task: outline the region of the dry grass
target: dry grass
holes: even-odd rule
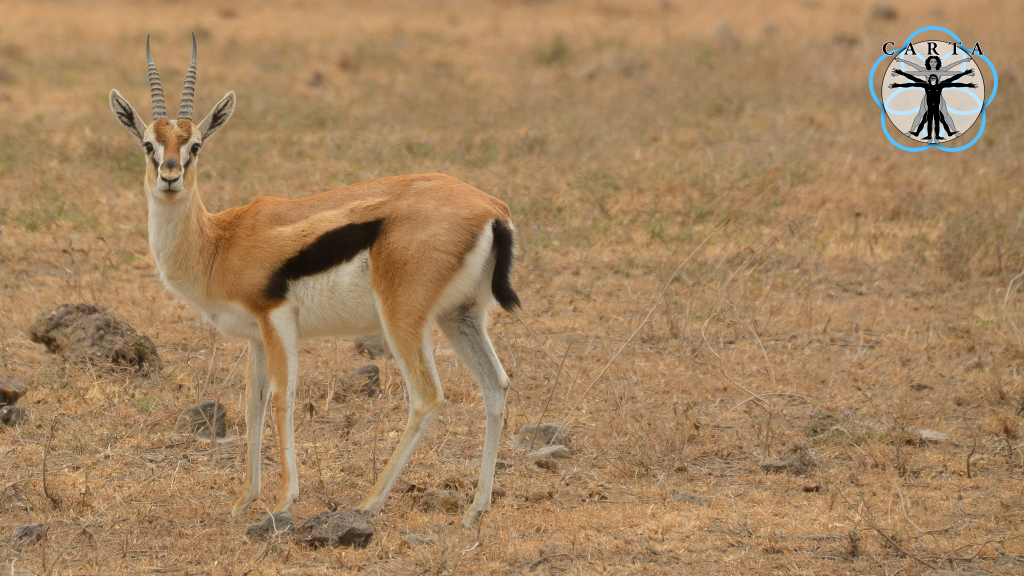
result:
[[[1024,49],[1017,4],[898,3],[896,21],[873,18],[871,2],[712,2],[601,0],[459,2],[245,3],[227,0],[192,6],[116,3],[0,2],[0,368],[29,384],[30,424],[0,433],[0,538],[18,524],[43,521],[49,527],[42,545],[2,555],[38,573],[480,573],[921,574],[931,567],[1015,574],[1024,569],[1024,458],[1020,436],[1024,394],[1024,320],[1015,276],[1024,264],[1024,203],[1019,192],[1024,128],[1019,70]],[[513,465],[496,479],[506,491],[477,532],[461,530],[456,516],[416,511],[411,495],[395,490],[378,519],[370,548],[311,551],[286,541],[248,542],[242,533],[264,510],[233,520],[228,513],[242,482],[241,343],[224,340],[160,285],[148,251],[141,156],[107,110],[106,95],[115,86],[142,110],[149,110],[142,45],[150,31],[166,87],[180,84],[192,29],[200,39],[197,115],[232,88],[241,98],[235,117],[204,154],[200,187],[211,210],[237,205],[260,195],[299,197],[355,181],[392,174],[442,170],[501,198],[511,205],[522,239],[515,283],[526,306],[521,321],[496,312],[491,334],[513,379],[505,427],[509,436],[528,421],[561,419],[653,305],[657,311],[570,417],[575,457],[556,471],[538,468],[505,442],[498,457]],[[985,138],[964,154],[899,154],[882,137],[863,80],[880,47],[925,24],[942,24],[981,44],[1003,73]],[[337,376],[364,363],[345,341],[304,343],[297,438],[302,499],[293,507],[298,518],[360,502],[399,436],[407,409],[397,368],[383,362],[384,396],[373,400],[339,390]],[[28,340],[24,331],[38,312],[76,300],[96,303],[153,337],[168,367],[154,381],[61,365]],[[483,430],[482,402],[472,378],[439,338],[437,361],[449,402],[403,476],[404,482],[471,493]],[[227,403],[233,440],[213,445],[169,434],[179,410],[206,397]],[[763,475],[758,465],[792,453],[808,454],[817,464],[805,476]],[[654,299],[671,272],[726,216],[732,220],[682,271],[660,304]],[[268,441],[263,505],[276,488],[277,454]],[[936,444],[918,440],[919,427],[949,433],[953,440]],[[408,548],[406,533],[429,536],[437,545]],[[709,500],[678,502],[680,491]]]

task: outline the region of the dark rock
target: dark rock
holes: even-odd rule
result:
[[[554,491],[543,491],[539,490],[531,493],[531,494],[525,497],[528,502],[540,502],[549,500],[553,499],[554,495]]]
[[[23,383],[10,376],[0,374],[0,406],[7,405],[15,405],[19,399],[26,394],[27,388]]]
[[[13,427],[21,424],[27,421],[27,413],[23,408],[15,406],[2,406],[0,409],[0,428],[7,427]]]
[[[457,492],[448,490],[441,490],[431,489],[423,492],[418,498],[418,506],[425,511],[440,511],[449,514],[458,514],[462,503]]]
[[[354,342],[357,354],[368,354],[371,358],[386,357],[391,357],[391,354],[387,347],[380,333],[374,335],[358,337]]]
[[[163,366],[154,344],[148,336],[138,334],[134,328],[89,304],[66,304],[37,316],[29,330],[30,339],[34,342],[43,344],[51,352],[59,355],[67,361],[88,363],[102,367],[129,367],[142,374],[159,373]]]
[[[534,461],[535,465],[542,469],[557,473],[559,470],[559,466],[557,461],[553,459],[549,458],[539,458]]]
[[[367,511],[355,509],[347,509],[342,511],[332,512],[327,511],[318,513],[305,521],[297,530],[296,537],[300,542],[315,547],[332,546],[330,547],[349,546],[357,548],[365,548],[372,537],[374,530],[370,522],[371,514]]]
[[[872,9],[872,17],[879,20],[890,21],[896,20],[898,17],[897,11],[892,7],[886,4],[877,4]]]
[[[14,528],[9,539],[9,543],[16,548],[23,548],[31,546],[41,541],[44,533],[44,524],[38,522],[37,524],[21,525]]]
[[[223,404],[214,400],[206,400],[198,404],[185,409],[177,419],[173,432],[179,434],[193,434],[201,439],[212,440],[211,434],[212,430],[215,438],[224,438],[226,434],[226,424],[225,420],[226,408]]]
[[[246,536],[267,539],[271,537],[291,531],[294,531],[295,523],[293,515],[288,511],[279,511],[267,516],[263,521],[251,524],[246,529]]]
[[[363,366],[358,369],[354,372],[347,376],[347,380],[351,381],[356,388],[363,394],[370,397],[376,397],[380,395],[382,391],[380,384],[380,370],[378,366],[372,364]]]
[[[526,425],[522,427],[515,441],[516,445],[523,448],[528,448],[532,447],[536,448],[555,443],[556,441],[562,444],[567,445],[571,443],[572,435],[569,429],[557,422],[551,422],[547,423]]]
[[[417,534],[409,533],[406,538],[407,546],[411,549],[423,545],[435,545],[436,543],[433,539],[422,536]]]
[[[674,499],[675,501],[684,503],[704,506],[710,504],[710,498],[696,496],[685,492],[682,492],[675,494]]]
[[[527,452],[527,457],[535,459],[568,459],[572,457],[572,453],[567,447],[560,445],[552,445]]]
[[[810,457],[804,454],[796,454],[785,458],[765,463],[759,467],[766,473],[787,473],[795,475],[804,475],[814,464]]]
[[[495,465],[495,471],[502,471],[510,468],[511,467],[507,462],[500,460],[496,460]],[[481,458],[476,458],[470,461],[470,467],[475,469],[480,467],[481,463]]]

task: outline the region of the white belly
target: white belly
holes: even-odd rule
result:
[[[381,332],[381,325],[374,297],[370,285],[368,252],[364,251],[348,262],[320,274],[302,278],[289,283],[289,290],[284,305],[296,311],[298,338],[308,338],[321,336],[343,336],[352,337]],[[204,319],[225,336],[248,339],[261,339],[257,318],[237,303],[212,301],[190,295],[168,284],[172,289],[203,314]]]
[[[379,315],[370,285],[370,270],[368,251],[363,251],[350,261],[320,274],[306,277],[290,282],[287,303],[296,307],[298,315],[298,332],[300,338],[323,336],[346,336],[350,337],[381,332],[381,327]]]

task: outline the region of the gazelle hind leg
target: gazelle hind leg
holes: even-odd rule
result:
[[[444,399],[437,375],[429,339],[429,332],[424,328],[425,322],[420,322],[418,331],[414,325],[403,331],[399,328],[390,330],[385,321],[384,334],[404,377],[409,398],[409,415],[406,428],[399,442],[370,492],[359,507],[376,515],[382,507],[386,498],[443,405]]]
[[[273,390],[272,396],[278,433],[277,436],[281,462],[282,481],[278,502],[274,511],[287,510],[297,499],[299,494],[294,439],[294,406],[298,367],[298,341],[295,311],[283,306],[269,313],[260,323],[261,332],[267,353],[268,369]]]
[[[271,390],[267,364],[266,352],[262,342],[254,340],[249,342],[249,359],[245,398],[245,413],[247,444],[246,466],[243,492],[234,505],[232,511],[233,516],[244,514],[259,495],[261,483],[261,442],[267,406]]]
[[[474,306],[465,306],[439,319],[438,326],[461,359],[467,364],[477,380],[482,392],[486,415],[486,426],[479,478],[473,504],[464,516],[463,525],[468,528],[472,526],[479,516],[490,508],[492,488],[506,395],[510,382],[497,357],[486,331],[487,314],[485,309]]]

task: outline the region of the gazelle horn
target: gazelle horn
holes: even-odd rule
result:
[[[164,97],[159,75],[151,54],[149,36],[147,35],[146,55],[147,55],[149,79],[150,85],[153,109],[153,119],[162,118],[166,118],[167,116]]]
[[[192,34],[193,46],[191,60],[185,80],[183,92],[177,118],[192,120],[192,110],[196,79],[196,61],[197,51],[195,33]]]

